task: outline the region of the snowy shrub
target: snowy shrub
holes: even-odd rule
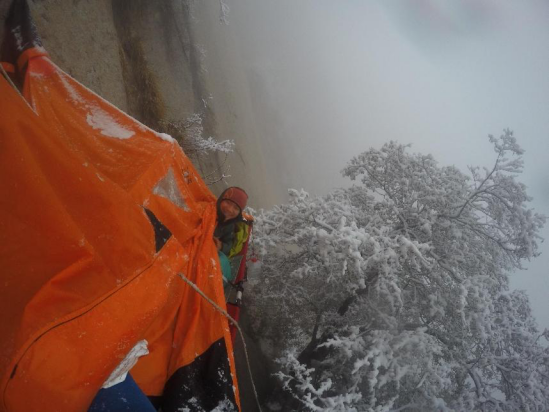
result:
[[[313,411],[548,411],[548,349],[534,323],[526,294],[508,289],[508,271],[521,267],[522,262],[536,255],[545,218],[529,209],[525,186],[516,179],[522,168],[521,150],[511,132],[506,130],[500,138],[489,137],[497,155],[492,169],[470,168],[468,176],[454,167],[440,167],[431,155],[410,154],[407,147],[390,141],[379,150],[372,149],[352,159],[342,173],[361,184],[314,199],[303,191],[290,190],[290,203],[257,214],[253,249],[261,256],[261,271],[253,282],[253,326],[259,338],[276,348],[281,369],[278,375],[294,409]]]
[[[161,126],[180,143],[185,153],[189,156],[198,156],[205,155],[209,153],[220,153],[227,154],[232,152],[234,148],[234,141],[230,140],[224,140],[219,142],[212,137],[204,138],[203,135],[204,132],[201,115],[195,113],[183,121],[165,121],[161,122]]]

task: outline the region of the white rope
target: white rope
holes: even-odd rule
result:
[[[247,351],[246,345],[243,333],[241,329],[236,320],[231,317],[225,310],[218,305],[205,294],[191,281],[187,278],[181,273],[177,273],[181,278],[198,293],[209,303],[217,310],[229,320],[237,329],[243,345],[248,371],[253,389],[257,406],[260,412],[262,412],[252,373]]]
[[[0,61],[0,69],[3,75],[14,90],[18,93],[21,98],[30,109],[35,113],[37,113],[35,111],[29,103],[25,98],[21,92],[11,79],[7,72],[5,70],[3,66]]]

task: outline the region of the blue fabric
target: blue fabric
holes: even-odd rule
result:
[[[218,250],[218,255],[222,271],[223,279],[224,277],[224,282],[230,282],[232,281],[231,266],[230,262],[228,258],[223,252],[219,251]]]
[[[100,389],[87,412],[120,412],[124,411],[135,412],[157,412],[153,405],[132,378],[129,373],[124,381],[106,389]]]

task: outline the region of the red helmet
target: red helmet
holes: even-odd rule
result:
[[[242,189],[238,187],[230,187],[223,192],[221,196],[220,200],[229,200],[236,204],[241,210],[241,211],[245,208],[247,203],[248,197],[247,193]]]

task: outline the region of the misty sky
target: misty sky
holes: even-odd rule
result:
[[[548,56],[548,1],[462,0],[369,1],[361,0],[224,0],[230,7],[228,30],[239,44],[239,59],[258,101],[253,115],[278,120],[263,132],[270,138],[276,138],[285,154],[283,183],[288,187],[301,188],[320,196],[333,188],[350,184],[340,174],[347,161],[370,147],[378,148],[390,140],[413,144],[412,151],[432,154],[443,165],[455,165],[465,172],[467,165],[491,166],[495,155],[486,135],[500,135],[504,128],[512,129],[525,152],[525,171],[522,179],[534,200],[531,207],[548,215]],[[512,287],[524,289],[530,294],[536,318],[541,325],[548,325],[548,243],[541,257],[512,277]],[[543,236],[548,239],[548,226]]]

